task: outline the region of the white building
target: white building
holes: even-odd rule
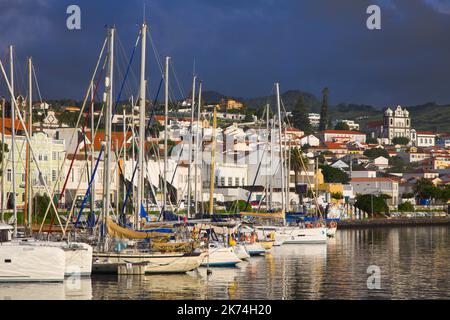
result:
[[[379,177],[377,178],[352,178],[351,183],[352,187],[355,194],[369,194],[378,195],[385,194],[391,198],[386,200],[389,205],[397,205],[399,197],[399,183],[395,180],[389,178]]]

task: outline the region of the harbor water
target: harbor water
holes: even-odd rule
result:
[[[120,276],[95,276],[80,279],[69,278],[62,284],[0,284],[0,299],[165,299],[419,299],[450,299],[450,226],[429,226],[421,227],[379,228],[355,230],[338,230],[336,238],[330,239],[326,245],[287,245],[272,248],[271,252],[264,256],[252,257],[250,261],[241,263],[235,268],[214,268],[208,277],[205,267],[183,275]],[[376,274],[378,280],[373,283],[371,270],[378,270]]]

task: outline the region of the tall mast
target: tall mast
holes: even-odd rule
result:
[[[108,53],[109,59],[107,74],[105,81],[106,106],[105,121],[105,142],[106,146],[104,162],[103,183],[104,192],[103,197],[103,208],[104,228],[106,223],[106,219],[109,215],[110,201],[110,187],[111,159],[111,121],[112,115],[113,93],[113,85],[114,63],[114,40],[115,28],[111,27],[108,34],[109,36],[109,48]]]
[[[16,238],[17,234],[17,217],[16,194],[16,188],[15,155],[15,110],[14,106],[15,102],[14,86],[14,65],[13,50],[13,46],[11,45],[9,46],[10,62],[10,73],[11,95],[11,129],[12,133],[11,138],[11,157],[12,179],[12,186],[13,192],[12,196],[13,204],[14,228],[14,233],[13,233]]]
[[[1,191],[0,195],[1,199],[1,208],[0,206],[1,214],[1,222],[4,222],[4,211],[5,199],[4,195],[5,187],[4,179],[5,171],[5,123],[4,118],[5,120],[5,108],[6,104],[4,96],[2,99],[2,147],[2,175],[0,176],[1,182]]]
[[[164,212],[166,207],[167,187],[167,181],[168,149],[167,151],[168,145],[168,123],[169,101],[169,67],[170,57],[166,57],[165,66],[165,105],[164,128],[164,157],[163,188],[163,202],[162,211]]]
[[[132,141],[132,156],[131,167],[134,168],[135,166],[135,132],[134,113],[134,108],[135,108],[133,95],[132,97],[131,95],[131,117],[132,121],[131,121]],[[131,207],[135,208],[136,206],[135,191],[134,182],[133,180],[131,184],[132,202],[133,206]]]
[[[284,184],[284,170],[283,155],[282,134],[282,130],[281,111],[280,94],[279,87],[279,83],[275,83],[276,90],[277,104],[277,109],[279,126],[278,126],[280,155],[280,159],[281,181],[281,197],[282,209],[283,215],[285,212],[285,205]]]
[[[138,161],[138,174],[137,197],[137,206],[135,209],[135,228],[140,228],[140,212],[144,196],[144,166],[145,144],[145,113],[146,91],[145,69],[146,59],[146,42],[147,26],[145,22],[141,25],[141,55],[140,78],[140,89],[139,112],[139,145],[138,152],[139,150]]]
[[[198,176],[198,161],[199,137],[200,139],[199,132],[201,107],[202,87],[202,81],[200,81],[199,86],[199,93],[197,105],[198,110],[197,111],[197,119],[196,134],[195,143],[196,141],[195,148],[194,170],[194,180],[195,178],[194,187],[194,195],[195,213],[198,213],[198,192],[197,188],[198,182],[197,184]],[[200,177],[200,185],[201,183],[200,189],[202,193],[202,180]]]
[[[31,228],[32,202],[32,191],[31,168],[31,161],[29,152],[29,143],[26,146],[26,173],[25,202],[24,219],[24,223],[27,227],[30,232]],[[29,58],[28,61],[28,114],[29,119],[28,122],[28,130],[30,138],[32,137],[32,58]]]
[[[269,149],[271,154],[272,152],[272,151],[270,147],[270,143],[269,138],[270,140],[269,116],[270,118],[269,111],[269,104],[266,104],[266,125],[267,139],[267,143],[268,151]],[[266,189],[265,193],[266,207],[266,212],[269,208],[269,195],[268,184],[269,186],[268,171],[269,167],[266,163],[266,184],[265,189]]]
[[[126,165],[127,157],[126,138],[127,129],[126,114],[126,109],[124,106],[123,113],[123,169],[122,167],[123,173],[124,182],[123,187],[123,202],[125,205],[126,197]]]
[[[194,117],[195,99],[196,81],[196,77],[194,74],[193,78],[192,89],[191,113],[190,127],[189,138],[189,150],[188,155],[189,153],[188,168],[188,177],[187,200],[187,218],[191,217],[191,196],[192,186],[191,188],[192,180],[191,172],[192,162],[192,149],[193,127]]]
[[[214,194],[215,172],[215,162],[216,140],[216,136],[217,116],[216,107],[214,107],[213,118],[212,140],[211,155],[211,160],[210,181],[210,194],[209,209],[209,213],[211,217],[213,214]]]
[[[95,129],[94,108],[94,83],[95,82],[91,81],[91,100],[90,111],[91,115],[90,119],[91,135],[91,145],[90,149],[91,161],[91,187],[90,196],[91,212],[92,214],[95,210],[95,175],[92,174],[94,170],[95,165],[94,154]],[[59,160],[59,155],[58,158]]]

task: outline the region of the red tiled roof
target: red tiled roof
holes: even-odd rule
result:
[[[325,134],[343,134],[360,135],[366,135],[363,133],[358,131],[344,130],[326,130],[322,132]]]
[[[339,143],[331,142],[324,142],[325,146],[329,149],[346,149],[346,148],[343,144]]]
[[[112,150],[115,150],[116,142],[116,140],[118,144],[118,148],[121,149],[122,148],[123,140],[123,132],[112,132],[111,135],[111,146]],[[105,133],[103,132],[98,132],[95,136],[94,144],[94,148],[96,151],[100,150],[102,141],[105,141]],[[92,138],[91,133],[89,130],[87,133],[86,131],[86,136],[92,143]],[[126,140],[127,140],[132,136],[131,132],[127,132],[126,136]]]
[[[16,130],[18,130],[23,131],[24,129],[20,120],[18,119],[16,119],[14,123],[15,129]],[[5,118],[4,121],[5,129],[10,129],[9,130],[12,128],[12,122],[11,118]],[[1,121],[0,123],[0,131],[1,129]],[[6,130],[5,131],[6,134]]]
[[[419,134],[424,135],[435,135],[433,132],[429,131],[418,131],[415,133]]]
[[[395,180],[391,178],[381,177],[369,178],[363,177],[359,177],[361,178],[353,178],[352,177],[351,182],[395,182]]]

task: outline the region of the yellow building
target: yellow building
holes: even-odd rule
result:
[[[227,111],[228,110],[239,110],[243,108],[243,103],[237,101],[232,99],[227,99],[229,100],[222,100],[222,101],[221,105],[225,107]]]

